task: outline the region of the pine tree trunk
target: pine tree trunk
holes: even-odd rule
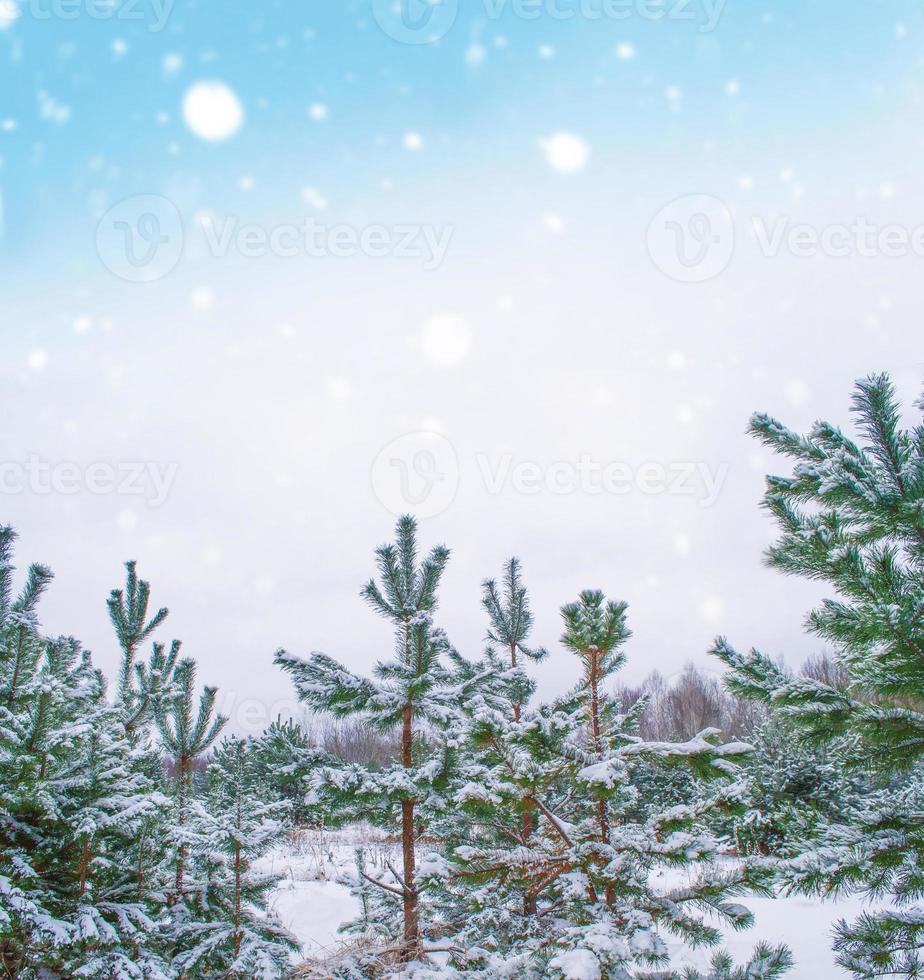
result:
[[[136,651],[134,645],[129,644],[124,647],[124,654],[123,661],[120,668],[120,674],[118,692],[118,703],[123,704],[126,702],[131,685],[131,677]]]
[[[20,969],[23,959],[22,952],[12,940],[5,940],[0,946],[0,968],[2,968],[2,976],[13,978],[19,976]]]
[[[22,650],[25,631],[23,627],[20,627],[17,634],[17,644],[14,669],[13,674],[7,694],[7,703],[12,705],[16,697],[22,663]]]
[[[178,806],[177,825],[181,831],[185,825],[186,809],[186,797],[187,781],[189,773],[190,761],[187,756],[180,756],[178,764],[178,776],[179,780],[178,791]],[[175,884],[174,902],[183,898],[185,882],[185,867],[187,852],[185,844],[181,844],[178,851]]]
[[[87,878],[92,857],[92,853],[90,847],[89,839],[85,836],[82,841],[78,869],[79,887],[78,898],[82,898],[86,891],[87,882]]]
[[[233,943],[235,961],[239,957],[242,943],[242,932],[241,928],[242,914],[242,856],[240,843],[236,843],[234,853],[235,899],[234,923],[235,929]],[[240,834],[243,823],[240,790],[239,786],[236,803],[236,828]]]
[[[147,823],[143,823],[141,834],[138,844],[138,857],[136,871],[137,897],[137,901],[141,902],[143,897],[144,887],[144,868],[145,844],[147,829]]]
[[[404,800],[402,804],[402,838],[404,886],[403,893],[404,936],[405,947],[403,958],[408,961],[417,957],[419,946],[419,915],[417,894],[415,884],[415,863],[414,800]],[[413,742],[412,709],[411,703],[407,703],[403,710],[402,753],[402,765],[409,770],[412,765],[412,746]]]
[[[602,758],[603,750],[598,683],[599,677],[599,650],[590,650],[590,659],[591,721],[591,726],[594,752],[598,759]],[[607,801],[601,798],[597,805],[597,813],[601,842],[608,846],[610,842],[610,832]],[[613,905],[615,901],[615,889],[612,883],[608,883],[605,887],[605,900],[608,905]]]
[[[233,944],[235,960],[239,956],[242,942],[241,919],[242,894],[241,877],[242,872],[241,851],[240,844],[235,846],[234,866],[235,882],[235,902],[234,923],[235,927]]]
[[[533,826],[532,803],[527,797],[522,800],[521,835],[524,842],[528,841],[533,832]],[[529,891],[524,895],[523,904],[523,915],[534,915],[537,910],[537,896]],[[513,704],[514,721],[519,723],[522,716],[522,704],[518,701]],[[510,643],[510,660],[512,669],[517,667],[516,643]]]
[[[510,643],[510,656],[511,668],[515,669],[517,666],[516,647],[516,643]],[[515,721],[519,722],[521,718],[521,712],[522,706],[520,702],[515,702],[513,706],[514,716]]]

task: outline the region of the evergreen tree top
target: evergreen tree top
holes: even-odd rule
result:
[[[8,526],[0,526],[0,629],[11,619],[30,628],[37,628],[36,608],[39,600],[54,577],[53,573],[47,566],[37,563],[31,564],[27,571],[26,580],[18,596],[13,598],[13,577],[15,569],[12,563],[13,549],[17,536],[15,530]]]
[[[205,752],[215,741],[229,719],[219,714],[212,717],[218,688],[205,686],[200,695],[198,709],[194,708],[196,665],[194,661],[187,659],[181,661],[175,672],[177,688],[175,695],[158,703],[156,711],[156,719],[161,736],[165,744],[174,755],[181,758],[192,758]]]
[[[767,553],[768,563],[786,573],[828,583],[836,593],[808,615],[808,630],[833,645],[849,683],[843,688],[808,678],[795,678],[759,651],[740,655],[721,637],[712,651],[732,669],[727,683],[735,693],[770,703],[796,723],[803,738],[821,742],[847,733],[860,737],[868,750],[861,757],[886,767],[909,766],[924,753],[924,712],[920,695],[924,687],[924,426],[903,431],[893,385],[886,375],[875,375],[858,382],[851,406],[863,442],[854,442],[829,422],[817,421],[808,435],[798,435],[767,415],[754,415],[750,430],[767,445],[796,460],[793,476],[768,476],[764,505],[780,526],[780,537]]]
[[[136,649],[167,618],[168,608],[160,608],[146,623],[148,606],[150,598],[150,586],[148,582],[137,578],[136,561],[130,560],[125,563],[126,573],[125,590],[113,589],[107,602],[110,618],[120,643],[124,649]]]
[[[436,609],[438,586],[449,557],[449,550],[443,546],[435,546],[421,562],[417,561],[417,522],[411,515],[404,515],[396,523],[396,542],[378,546],[375,553],[380,582],[370,579],[361,591],[361,596],[378,613],[398,624],[407,624],[419,613]]]
[[[598,668],[604,676],[619,669],[624,664],[624,656],[619,648],[632,636],[626,622],[627,603],[606,599],[601,590],[585,590],[580,595],[579,600],[562,607],[561,613],[565,628],[561,641],[566,648],[583,657],[589,654],[599,655],[601,659]]]
[[[489,643],[506,646],[514,653],[518,652],[535,662],[544,659],[548,654],[544,648],[531,648],[524,644],[534,624],[527,590],[522,581],[520,560],[512,556],[505,564],[501,589],[493,578],[483,581],[482,605],[488,614],[490,625],[486,637]]]

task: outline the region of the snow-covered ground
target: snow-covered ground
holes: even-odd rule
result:
[[[390,848],[366,828],[358,827],[338,832],[303,833],[288,847],[272,853],[261,862],[261,868],[286,875],[272,895],[273,907],[284,925],[300,939],[304,957],[321,957],[334,951],[343,939],[338,933],[339,926],[354,917],[357,907],[347,887],[335,879],[353,866],[355,847],[367,848],[367,857],[374,863],[379,855],[389,852]],[[851,919],[860,914],[865,904],[858,898],[824,901],[802,897],[772,899],[749,897],[741,901],[755,913],[755,928],[739,933],[729,932],[725,946],[738,963],[746,959],[758,941],[786,942],[792,950],[797,963],[790,975],[794,980],[825,980],[851,976],[835,965],[831,945],[832,926],[841,918]],[[675,965],[706,965],[711,954],[705,951],[694,952],[675,944]]]
[[[338,882],[337,877],[353,866],[355,847],[373,848],[381,847],[365,828],[357,827],[341,832],[318,832],[304,831],[295,835],[287,847],[275,850],[258,862],[261,870],[285,876],[271,895],[271,906],[281,921],[302,943],[302,953],[307,958],[316,958],[332,952],[344,939],[337,933],[340,926],[356,916],[357,906],[348,887]]]

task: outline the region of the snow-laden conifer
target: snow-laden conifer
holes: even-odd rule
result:
[[[812,746],[848,746],[844,758],[894,784],[854,804],[847,819],[832,818],[792,840],[792,858],[781,870],[789,888],[819,896],[851,892],[894,901],[895,911],[869,913],[857,921],[839,925],[835,946],[839,962],[858,977],[920,976],[924,967],[924,816],[924,802],[917,779],[906,776],[920,767],[924,746],[924,424],[903,429],[892,383],[882,374],[858,382],[852,404],[859,440],[826,421],[816,422],[808,434],[799,434],[764,413],[752,417],[750,431],[770,448],[794,461],[793,475],[768,477],[764,505],[776,522],[781,536],[768,552],[768,563],[783,572],[824,584],[833,593],[808,615],[807,631],[831,645],[847,686],[794,675],[761,652],[738,653],[724,638],[718,641],[714,652],[729,668],[728,684],[734,693],[767,703],[801,740]]]
[[[323,809],[334,809],[343,816],[366,820],[401,836],[401,860],[376,870],[359,864],[357,887],[364,897],[365,914],[355,925],[377,939],[379,946],[368,953],[386,961],[409,962],[420,958],[441,944],[433,923],[422,921],[421,910],[424,883],[419,872],[419,843],[445,805],[444,789],[451,770],[458,732],[458,706],[466,685],[475,684],[477,678],[460,679],[451,668],[459,661],[444,632],[433,624],[438,587],[450,554],[445,547],[434,547],[423,559],[418,556],[416,521],[406,516],[397,522],[396,541],[376,549],[379,581],[370,580],[362,590],[362,598],[392,626],[394,654],[378,662],[371,677],[361,677],[325,654],[315,653],[305,660],[279,650],[275,661],[292,676],[299,697],[311,708],[341,717],[355,715],[380,732],[400,732],[400,759],[379,769],[355,764],[322,767],[313,778],[313,797]]]
[[[267,910],[267,894],[278,882],[280,876],[259,871],[254,863],[281,840],[288,806],[285,802],[269,800],[270,791],[260,778],[257,751],[255,744],[233,736],[222,743],[209,759],[207,786],[205,797],[191,802],[186,837],[196,868],[198,887],[194,895],[187,895],[190,913],[176,930],[174,966],[182,976],[236,980],[276,980],[289,974],[289,956],[298,944]]]
[[[0,955],[7,974],[20,977],[58,976],[160,979],[172,975],[160,952],[155,903],[139,891],[129,849],[146,821],[155,817],[163,801],[142,768],[138,747],[126,732],[121,705],[108,700],[105,682],[77,641],[69,637],[46,638],[40,631],[35,604],[52,577],[43,566],[31,566],[21,593],[13,599],[11,552],[14,535],[8,528],[0,530],[0,803]]]
[[[718,811],[736,804],[738,766],[751,750],[747,744],[723,741],[718,730],[706,730],[683,742],[645,742],[637,732],[644,701],[624,712],[608,692],[610,680],[624,662],[623,646],[629,637],[625,604],[606,600],[601,592],[587,591],[563,609],[563,647],[574,656],[580,680],[567,697],[522,713],[520,719],[476,696],[468,708],[470,745],[479,764],[469,764],[455,799],[471,818],[469,840],[451,849],[444,875],[469,887],[467,922],[452,938],[452,964],[461,976],[491,977],[506,971],[523,978],[671,976],[670,942],[709,947],[721,942],[720,927],[745,928],[753,919],[737,896],[766,889],[758,872],[722,862],[717,840],[708,825]],[[684,805],[649,809],[650,816],[639,821],[631,770],[642,760],[655,766],[685,766],[706,788]],[[707,976],[774,977],[784,973],[792,961],[786,948],[758,947],[750,963],[735,968],[720,953]],[[527,837],[517,816],[519,800],[528,800],[533,816]]]

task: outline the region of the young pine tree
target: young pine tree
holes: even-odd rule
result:
[[[459,793],[461,804],[481,821],[489,821],[492,804],[503,811],[506,799],[529,799],[537,816],[526,847],[520,834],[506,830],[507,848],[477,835],[469,845],[456,846],[451,854],[455,874],[480,886],[471,892],[471,920],[453,939],[455,969],[466,976],[490,977],[507,968],[524,978],[630,977],[670,968],[669,935],[693,946],[717,944],[722,937],[715,922],[739,928],[751,923],[750,913],[730,897],[761,886],[754,873],[716,868],[717,842],[707,827],[708,818],[733,795],[726,782],[736,774],[734,762],[749,750],[739,743],[722,744],[717,731],[708,729],[684,743],[644,742],[637,733],[643,701],[625,714],[606,692],[606,683],[624,662],[622,647],[629,636],[623,603],[607,602],[601,592],[588,591],[562,610],[565,631],[561,641],[578,662],[580,681],[567,698],[525,714],[516,728],[491,708],[476,706],[473,737],[491,763]],[[639,822],[631,775],[639,760],[662,766],[683,765],[703,781],[717,781],[720,789],[703,793],[701,801],[660,811]],[[759,947],[751,962],[737,969],[721,956],[715,958],[709,977],[779,977],[789,966],[787,950]],[[675,887],[657,885],[657,872],[669,868],[688,868],[689,882]],[[513,917],[511,898],[526,893],[534,903],[535,914]]]
[[[279,650],[275,661],[292,676],[299,697],[311,708],[341,717],[358,716],[381,733],[401,732],[401,755],[399,763],[374,770],[356,764],[320,770],[315,778],[315,796],[320,803],[358,819],[368,819],[390,830],[400,829],[402,858],[400,870],[389,864],[387,876],[374,877],[363,870],[364,880],[378,893],[373,915],[366,923],[394,942],[398,960],[407,961],[424,956],[428,929],[420,918],[421,884],[418,880],[417,844],[435,810],[439,810],[452,744],[447,732],[456,711],[459,696],[453,677],[442,661],[453,652],[444,633],[433,626],[432,615],[437,605],[437,589],[449,556],[447,548],[437,547],[418,560],[416,521],[407,515],[398,521],[395,542],[376,549],[380,582],[371,579],[360,593],[367,603],[393,627],[395,656],[378,663],[372,679],[359,677],[324,654],[315,653],[306,661]]]
[[[139,769],[136,748],[126,736],[121,710],[108,702],[104,680],[76,641],[68,637],[50,639],[40,635],[35,603],[52,576],[41,566],[32,566],[19,598],[12,599],[11,530],[0,528],[0,844],[0,954],[6,974],[27,979],[44,976],[102,977],[113,980],[130,977],[161,980],[169,971],[160,955],[155,917],[149,904],[138,900],[126,849],[161,801]]]
[[[138,648],[168,616],[168,609],[161,608],[146,622],[150,591],[149,583],[137,578],[136,563],[130,560],[126,565],[126,586],[124,590],[113,590],[107,603],[110,617],[123,654],[120,668],[118,700],[123,703],[128,711],[132,710],[136,696],[133,685]]]
[[[202,888],[196,899],[196,915],[179,928],[176,939],[181,951],[174,957],[174,965],[183,976],[232,980],[277,980],[289,973],[289,954],[299,946],[267,911],[267,894],[281,876],[261,873],[254,868],[254,862],[281,840],[288,805],[281,801],[268,802],[269,790],[260,780],[257,748],[253,743],[232,736],[221,744],[209,759],[207,798],[192,804],[189,837],[201,869]]]
[[[855,441],[831,423],[818,421],[807,435],[798,434],[767,415],[754,415],[749,428],[765,445],[795,461],[793,476],[768,476],[764,506],[777,522],[781,537],[768,553],[768,564],[785,573],[824,583],[835,593],[808,616],[807,630],[832,645],[847,687],[815,678],[795,677],[758,651],[740,655],[722,638],[713,652],[729,667],[728,683],[732,692],[767,703],[805,744],[830,747],[847,744],[858,767],[897,780],[920,764],[924,752],[924,424],[903,430],[893,385],[881,374],[857,383],[852,406],[861,439]],[[918,977],[924,970],[924,906],[916,904],[924,893],[924,801],[915,780],[905,788],[885,790],[852,807],[848,818],[823,821],[808,840],[801,834],[790,843],[793,860],[780,869],[789,888],[818,896],[854,892],[876,899],[887,895],[897,907],[892,911],[866,913],[856,922],[839,925],[835,944],[840,964],[859,977]]]
[[[288,803],[291,820],[297,824],[305,825],[322,816],[314,811],[303,802],[309,787],[309,781],[320,766],[329,761],[326,753],[315,744],[309,731],[296,721],[277,719],[257,738],[254,747],[254,766],[260,779],[274,798]]]
[[[167,900],[181,921],[184,917],[188,900],[194,899],[203,886],[198,874],[202,870],[197,867],[190,868],[190,851],[188,828],[195,787],[193,779],[195,763],[214,743],[227,721],[223,715],[213,713],[217,690],[213,687],[204,687],[197,708],[195,704],[196,663],[188,659],[180,662],[175,672],[176,691],[173,696],[158,703],[156,714],[157,727],[164,746],[169,751],[174,775],[174,796],[170,815],[169,844],[173,874]]]
[[[455,863],[452,873],[437,875],[434,885],[442,892],[440,914],[443,921],[454,922],[469,938],[480,933],[495,936],[495,942],[509,948],[521,936],[540,926],[527,918],[536,913],[536,896],[525,877],[515,874],[518,863],[528,859],[535,817],[531,789],[534,760],[522,747],[523,725],[536,684],[523,670],[524,662],[536,662],[548,655],[544,649],[527,646],[533,620],[518,558],[506,562],[501,587],[493,579],[483,582],[482,606],[488,615],[487,649],[483,660],[456,670],[470,682],[469,695],[461,705],[463,736],[448,792],[456,805],[448,807],[439,823],[437,835],[444,849],[450,854],[460,847],[469,860]],[[509,868],[501,887],[482,872],[485,866]]]
[[[39,632],[36,606],[52,578],[51,571],[37,563],[29,568],[25,585],[17,596],[14,591],[13,548],[16,534],[10,527],[0,527],[0,963],[5,974],[16,977],[21,969],[27,947],[66,940],[68,934],[67,923],[57,922],[45,905],[50,897],[34,864],[34,845],[42,838],[44,819],[51,801],[46,798],[42,760],[30,747],[33,735],[32,720],[39,693],[41,663],[47,644]]]
[[[870,788],[851,764],[848,744],[822,748],[798,743],[782,719],[771,717],[756,727],[747,737],[755,752],[748,766],[748,781],[742,800],[745,809],[722,822],[720,830],[739,854],[776,856],[786,853],[789,841],[811,833],[817,821],[840,821]]]
[[[127,980],[138,976],[158,980],[169,975],[169,967],[163,957],[157,920],[161,909],[160,900],[145,889],[139,889],[133,857],[136,844],[147,826],[161,822],[167,801],[147,774],[143,751],[127,736],[121,709],[108,701],[103,677],[96,672],[92,700],[80,706],[71,699],[71,706],[78,711],[82,728],[57,776],[57,783],[68,788],[61,802],[58,824],[52,835],[55,846],[41,859],[46,874],[53,880],[60,899],[68,895],[76,922],[75,943],[54,967],[66,976]]]
[[[547,652],[543,647],[533,648],[525,645],[534,624],[527,591],[522,582],[519,559],[513,557],[505,564],[501,596],[494,580],[487,580],[483,585],[482,604],[488,615],[490,623],[487,638],[489,643],[494,644],[509,652],[511,673],[521,667],[524,660],[536,663],[546,658]],[[511,676],[510,691],[511,708],[514,724],[520,724],[523,708],[535,690],[535,684],[522,674]],[[521,830],[524,846],[528,846],[533,824],[533,805],[527,794],[520,803],[521,817]],[[535,899],[527,893],[524,897],[524,914],[535,913]]]
[[[133,751],[132,777],[159,806],[149,809],[131,837],[124,842],[123,858],[133,869],[135,901],[146,903],[154,915],[159,915],[165,884],[162,845],[168,830],[170,800],[163,792],[163,746],[156,732],[155,715],[176,693],[176,670],[180,662],[180,643],[174,639],[168,647],[154,641],[148,660],[138,661],[139,648],[168,617],[168,609],[162,608],[148,621],[147,614],[150,592],[150,583],[137,578],[136,562],[126,562],[126,582],[124,590],[113,589],[106,604],[122,655],[115,704],[121,716],[125,738]]]

